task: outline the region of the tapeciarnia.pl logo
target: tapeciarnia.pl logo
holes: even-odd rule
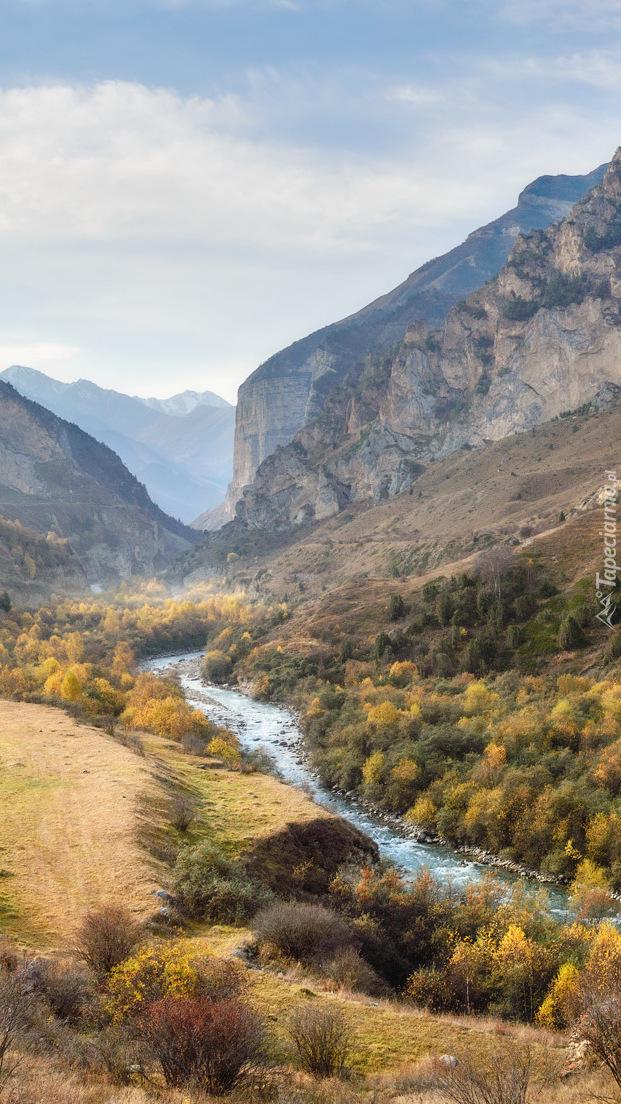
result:
[[[595,618],[617,632],[619,626],[612,624],[618,608],[613,594],[617,586],[617,573],[619,569],[616,559],[617,549],[617,490],[619,483],[615,470],[605,471],[606,480],[603,503],[604,515],[604,529],[598,533],[603,537],[604,569],[602,575],[598,571],[595,576],[596,596],[601,607]]]

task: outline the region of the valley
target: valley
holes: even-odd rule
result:
[[[595,583],[618,502],[605,485],[621,435],[618,368],[621,154],[587,177],[542,177],[521,194],[518,206],[357,314],[300,341],[264,363],[240,389],[232,488],[190,526],[176,519],[211,482],[212,460],[229,464],[233,409],[208,391],[144,400],[13,368],[0,383],[0,1022],[16,993],[23,1012],[0,1059],[0,1089],[13,1104],[150,1104],[157,1100],[270,1100],[277,1104],[516,1104],[512,1084],[550,1104],[611,1096],[611,1078],[593,1040],[597,1015],[607,1026],[621,977],[621,639],[616,586],[603,624]],[[49,395],[49,408],[19,391],[18,385]],[[3,1081],[4,1052],[23,1061]],[[307,1050],[309,1033],[325,1047],[321,1061]],[[221,1048],[196,1058],[198,1037]],[[492,1082],[498,1097],[479,1095]]]

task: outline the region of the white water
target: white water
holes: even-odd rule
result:
[[[438,844],[425,844],[411,838],[396,826],[384,823],[367,812],[354,800],[338,796],[323,786],[306,762],[301,734],[296,716],[284,707],[253,700],[239,691],[204,683],[200,675],[203,653],[188,653],[145,661],[143,667],[156,673],[176,675],[183,689],[188,703],[200,710],[214,723],[228,728],[235,733],[243,747],[249,751],[265,751],[274,762],[282,779],[288,783],[304,788],[317,804],[339,815],[363,831],[377,843],[382,856],[414,877],[422,868],[428,869],[435,878],[441,881],[450,879],[455,889],[463,891],[468,884],[481,878],[488,868]],[[546,886],[551,912],[560,917],[567,916],[567,897],[560,888]],[[498,868],[497,875],[508,883],[516,882],[516,876]],[[533,881],[530,886],[540,891],[542,885]]]

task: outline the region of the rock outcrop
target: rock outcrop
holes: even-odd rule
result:
[[[432,333],[423,321],[412,325],[395,353],[367,359],[362,371],[353,371],[328,398],[318,419],[298,433],[293,442],[265,460],[238,508],[238,518],[249,527],[281,529],[330,516],[347,504],[360,501],[380,502],[411,484],[426,464],[459,448],[477,448],[595,402],[604,402],[621,393],[621,149],[615,156],[602,181],[558,224],[518,236],[506,265],[495,278],[450,311],[442,329]]]
[[[396,288],[352,316],[316,332],[271,357],[246,380],[239,390],[232,479],[224,508],[202,515],[195,524],[208,528],[217,528],[234,515],[235,505],[244,487],[251,483],[260,464],[280,446],[290,443],[297,431],[317,417],[330,394],[365,357],[378,352],[403,339],[410,323],[423,319],[430,327],[440,326],[455,303],[483,285],[504,266],[518,233],[543,228],[566,216],[574,203],[603,178],[603,166],[584,176],[542,176],[521,193],[516,208],[470,235],[465,242],[445,255],[425,264]]]
[[[71,423],[62,420],[48,410],[20,395],[11,385],[0,381],[0,519],[24,526],[24,540],[13,541],[9,530],[4,545],[20,544],[23,562],[28,551],[24,581],[31,582],[33,592],[39,593],[52,568],[58,573],[67,558],[59,553],[65,547],[70,560],[69,568],[74,580],[107,586],[137,573],[150,574],[171,564],[177,557],[199,539],[198,534],[164,514],[151,500],[146,490],[127,469],[115,453]],[[25,565],[6,561],[6,576],[0,575],[0,590],[13,585],[15,571]],[[50,556],[45,556],[36,539],[37,534],[49,543]]]

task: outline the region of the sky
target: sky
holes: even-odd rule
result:
[[[167,396],[187,388],[213,390],[233,402],[240,382],[271,354],[314,329],[345,316],[395,286],[419,265],[459,243],[471,231],[513,207],[520,189],[542,173],[586,173],[610,158],[621,141],[621,0],[226,0],[0,0],[0,369],[20,362],[67,381],[81,377],[133,394]]]

